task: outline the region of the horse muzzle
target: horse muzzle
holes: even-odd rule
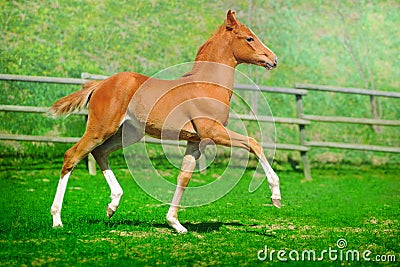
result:
[[[276,56],[274,60],[272,61],[274,62],[265,61],[264,67],[269,70],[271,70],[277,67],[278,61]]]

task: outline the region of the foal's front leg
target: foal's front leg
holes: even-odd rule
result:
[[[178,214],[178,209],[184,192],[189,182],[196,165],[196,161],[200,156],[199,143],[189,142],[188,143],[183,161],[180,172],[177,179],[177,186],[168,212],[166,218],[169,225],[174,228],[177,232],[182,234],[187,232],[186,228],[179,223],[177,212]]]
[[[202,138],[208,138],[214,141],[215,144],[224,146],[233,147],[243,148],[247,150],[256,155],[266,175],[270,189],[272,193],[271,198],[272,202],[275,207],[280,208],[281,206],[281,196],[279,182],[279,178],[270,165],[267,160],[264,154],[262,146],[253,138],[242,135],[232,131],[226,128],[222,125],[216,122],[210,122],[206,120],[197,120],[200,121],[196,124],[196,128]]]

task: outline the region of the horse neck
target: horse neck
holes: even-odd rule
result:
[[[230,90],[233,90],[235,67],[238,65],[230,46],[230,39],[225,35],[221,29],[201,46],[196,56],[193,68],[189,73],[201,81],[220,85]]]
[[[226,26],[221,26],[219,30],[200,47],[196,56],[195,62],[213,62],[223,64],[228,66],[234,69],[238,63],[235,58],[232,51],[231,46],[231,39],[228,34],[224,30]]]

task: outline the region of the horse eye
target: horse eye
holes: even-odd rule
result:
[[[252,42],[255,40],[251,37],[247,37],[246,40],[248,42]]]

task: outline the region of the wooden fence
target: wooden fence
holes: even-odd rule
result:
[[[400,120],[388,120],[368,118],[343,117],[335,116],[325,116],[304,114],[303,112],[299,112],[299,117],[312,123],[322,122],[331,123],[343,123],[354,124],[375,125],[400,127]],[[343,88],[331,86],[327,86],[303,84],[296,84],[295,88],[309,91],[330,92],[348,94],[352,94],[363,95],[373,97],[400,98],[400,93],[398,92],[380,91],[355,88]],[[347,149],[371,151],[385,152],[400,153],[400,147],[372,145],[368,144],[360,144],[344,143],[330,142],[306,141],[303,144],[308,147],[319,147],[332,148]]]
[[[271,149],[299,151],[301,156],[304,171],[304,175],[307,180],[311,180],[311,171],[307,152],[313,147],[323,147],[345,149],[352,149],[376,151],[400,153],[400,148],[396,147],[378,146],[374,145],[354,144],[325,142],[307,141],[306,134],[306,126],[312,123],[322,122],[351,123],[392,126],[400,126],[400,120],[385,120],[366,118],[358,118],[312,115],[304,114],[303,103],[303,97],[307,95],[308,90],[343,93],[357,94],[380,97],[400,98],[400,93],[394,92],[374,91],[350,88],[343,88],[323,86],[296,84],[295,88],[290,88],[270,87],[262,86],[258,87],[246,85],[235,85],[235,90],[259,90],[263,92],[293,95],[296,102],[297,118],[281,117],[276,117],[257,115],[257,121],[262,122],[272,122],[286,124],[293,124],[298,125],[299,132],[299,144],[291,144],[279,143],[275,144],[263,143],[264,148]],[[81,79],[73,78],[63,78],[32,76],[8,75],[0,74],[0,80],[11,81],[65,84],[80,85],[92,79],[103,79],[107,76],[92,75],[83,73]],[[71,143],[77,142],[80,138],[70,137],[38,136],[28,135],[20,135],[0,134],[0,140],[27,141],[48,142]],[[45,113],[48,108],[44,107],[9,105],[0,105],[0,112],[16,112]],[[231,119],[254,120],[254,117],[246,114],[230,114]],[[89,156],[89,173],[95,174],[95,165],[93,157]],[[152,138],[146,138],[147,141],[154,143],[160,143],[160,140]],[[75,114],[87,116],[87,112],[80,112]],[[177,144],[177,142],[166,142],[172,145]]]

